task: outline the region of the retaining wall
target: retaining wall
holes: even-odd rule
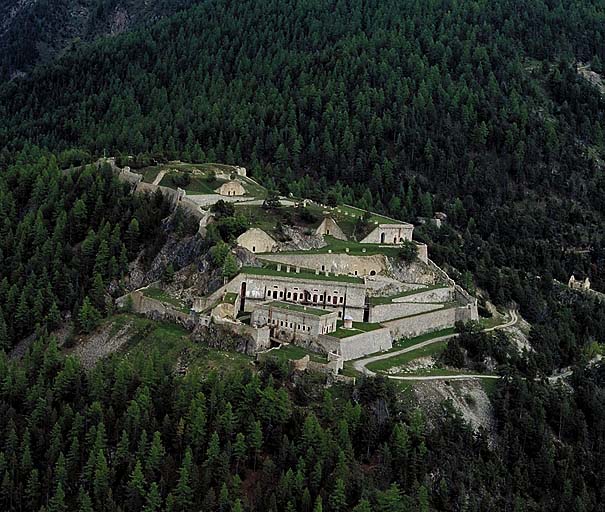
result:
[[[462,306],[458,307],[452,307],[394,320],[383,323],[389,329],[393,339],[398,339],[404,337],[414,337],[426,333],[454,326],[455,322],[459,321],[466,322],[473,319],[472,307],[468,306]]]
[[[173,321],[189,328],[195,323],[195,317],[190,314],[184,312],[176,309],[158,300],[146,296],[140,291],[135,291],[129,294],[132,299],[133,311],[148,316],[158,319],[169,321]],[[124,305],[124,299],[120,302]]]
[[[261,256],[263,259],[288,265],[295,267],[307,268],[315,270],[328,271],[332,273],[349,274],[364,276],[370,275],[370,272],[383,273],[387,270],[388,266],[385,255],[376,255],[360,256],[345,254],[295,254],[297,255],[287,254],[274,253]]]
[[[369,322],[374,323],[380,323],[392,320],[394,319],[443,308],[442,304],[405,303],[393,303],[391,304],[386,304],[374,305],[370,307],[369,318]]]
[[[454,301],[454,289],[447,287],[449,288],[440,288],[424,291],[421,290],[416,293],[393,299],[393,302],[402,303],[423,303],[446,302]]]
[[[318,341],[324,348],[328,352],[335,352],[341,355],[344,361],[355,359],[370,354],[391,349],[393,338],[388,328],[381,328],[379,329],[362,333],[342,339],[335,338],[327,335],[322,335],[318,337]]]

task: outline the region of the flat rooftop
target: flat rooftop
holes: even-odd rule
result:
[[[344,275],[336,275],[334,274],[326,275],[322,273],[316,275],[314,272],[307,269],[301,269],[299,273],[296,272],[294,267],[291,266],[291,271],[279,270],[279,272],[276,268],[264,267],[251,267],[243,266],[240,272],[245,274],[272,277],[284,277],[292,279],[298,279],[324,281],[353,283],[356,284],[362,284],[364,283],[363,279],[352,276]]]
[[[335,313],[335,311],[327,310],[316,308],[280,301],[273,301],[262,306],[268,307],[309,314],[319,316],[323,316]]]

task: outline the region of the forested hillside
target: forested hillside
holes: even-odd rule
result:
[[[54,155],[31,149],[21,153],[16,163],[0,173],[0,210],[2,221],[0,229],[0,348],[6,350],[36,330],[38,334],[55,329],[64,324],[65,314],[72,314],[80,330],[87,331],[94,329],[102,315],[112,310],[112,302],[106,294],[111,283],[116,287],[119,280],[128,270],[128,263],[142,252],[154,253],[166,238],[160,221],[169,214],[170,208],[160,195],[149,198],[131,195],[129,186],[119,182],[113,175],[110,166],[92,166],[60,171]]]
[[[159,511],[266,512],[602,511],[605,498],[605,366],[593,359],[605,337],[605,301],[556,285],[574,271],[589,275],[595,287],[605,292],[605,97],[576,70],[580,61],[602,76],[605,72],[605,6],[601,0],[225,0],[152,2],[111,0],[1,1],[0,42],[0,77],[44,60],[48,64],[0,86],[0,509],[15,511]],[[452,367],[496,365],[503,378],[486,383],[493,409],[487,430],[473,431],[449,403],[435,404],[437,412],[425,417],[408,391],[380,378],[324,387],[326,378],[292,369],[270,355],[255,364],[241,354],[225,353],[232,367],[203,371],[179,352],[179,364],[164,350],[173,339],[150,340],[150,325],[171,329],[197,349],[211,351],[180,327],[123,313],[136,331],[116,353],[86,369],[52,333],[59,326],[88,334],[111,313],[129,267],[138,269],[153,258],[180,221],[160,194],[141,197],[115,178],[109,165],[84,166],[102,154],[133,155],[132,164],[173,159],[243,165],[268,188],[329,203],[348,202],[413,222],[442,210],[449,217],[440,230],[428,223],[414,230],[418,239],[429,243],[431,256],[467,288],[500,305],[516,303],[532,325],[522,351],[500,331],[490,336],[471,324],[449,342],[440,359]],[[218,218],[201,249],[244,229],[234,217]],[[10,359],[4,352],[34,333],[23,360]],[[543,377],[566,365],[575,365],[572,377],[553,383]],[[108,39],[95,36],[139,28]],[[154,24],[150,21],[189,8]],[[471,408],[474,397],[459,397]]]
[[[441,264],[452,259],[460,270],[470,270],[496,300],[519,299],[513,282],[527,278],[516,270],[566,280],[572,270],[589,274],[597,288],[604,288],[605,251],[603,237],[605,177],[602,170],[604,97],[575,71],[576,62],[591,62],[594,70],[602,71],[605,43],[605,7],[598,0],[550,1],[338,1],[326,2],[274,1],[264,2],[211,0],[145,30],[80,47],[29,79],[5,84],[0,94],[0,141],[5,159],[27,140],[52,149],[80,146],[96,154],[103,152],[147,153],[186,160],[206,160],[245,165],[269,185],[275,183],[282,191],[320,199],[339,198],[410,220],[437,210],[446,211],[455,230],[464,233],[464,254],[459,254],[457,235],[448,231],[423,235],[436,246],[434,255]]]
[[[324,390],[309,376],[298,376],[293,386],[284,369],[269,364],[258,374],[200,375],[175,376],[171,364],[159,355],[159,347],[133,358],[115,357],[100,363],[91,373],[84,373],[75,359],[60,356],[53,340],[40,339],[23,363],[10,363],[0,354],[0,374],[4,383],[0,390],[0,505],[3,510],[94,511],[204,511],[401,512],[510,510],[515,512],[545,510],[558,512],[600,510],[605,496],[604,446],[605,404],[603,369],[580,372],[573,378],[573,391],[517,379],[502,384],[495,397],[497,443],[489,448],[487,434],[475,435],[448,406],[430,426],[419,410],[399,399],[387,381],[373,379],[360,382],[357,386]]]
[[[118,34],[142,24],[155,22],[164,15],[171,14],[196,2],[192,0],[166,0],[149,2],[134,0],[0,0],[0,79],[6,79],[29,71],[34,65],[50,61],[60,53],[83,41],[89,41],[99,36]]]

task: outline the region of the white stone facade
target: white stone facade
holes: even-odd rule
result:
[[[237,238],[237,244],[253,253],[269,253],[277,246],[276,241],[264,231],[258,228],[251,228]]]
[[[245,195],[246,191],[244,187],[240,181],[233,180],[225,183],[214,191],[223,196],[241,196]]]
[[[309,307],[307,311],[303,310],[289,308],[286,304],[283,308],[279,303],[272,302],[260,306],[253,311],[251,318],[251,325],[257,327],[269,326],[272,330],[274,335],[277,335],[279,331],[285,331],[289,334],[298,334],[309,336],[316,336],[329,334],[335,331],[337,327],[337,313],[332,311],[319,314],[314,313],[315,309]]]
[[[347,237],[340,227],[333,218],[328,216],[324,218],[322,222],[315,231],[316,235],[324,236],[328,235],[340,240],[347,240]]]
[[[395,245],[403,243],[405,241],[412,241],[413,231],[414,227],[412,224],[402,223],[395,223],[393,224],[378,224],[375,229],[368,234],[365,238],[361,240],[361,243],[367,243],[391,245]]]

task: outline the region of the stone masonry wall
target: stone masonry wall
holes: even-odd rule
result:
[[[443,308],[442,304],[405,303],[394,303],[392,304],[386,304],[374,305],[370,307],[369,318],[369,322],[374,323],[380,323],[407,316],[413,315],[424,312],[432,311]]]
[[[369,332],[361,333],[356,335],[341,339],[328,336],[319,336],[318,341],[324,348],[328,352],[335,352],[341,355],[345,361],[356,359],[365,355],[391,349],[393,338],[388,328],[382,328]]]
[[[264,255],[263,259],[298,267],[343,274],[350,274],[362,276],[368,276],[372,270],[377,274],[385,272],[388,267],[387,261],[385,256],[380,254],[364,256],[360,256],[345,254],[291,254],[271,253],[273,254]]]
[[[453,326],[457,320],[465,322],[472,319],[472,308],[464,306],[441,309],[422,314],[385,322],[384,324],[390,331],[393,339],[398,339],[404,337],[412,337]]]
[[[393,302],[427,303],[438,302],[449,302],[454,300],[454,292],[452,288],[437,288],[426,291],[420,291],[416,294],[393,299]]]
[[[129,295],[132,299],[134,312],[143,314],[157,320],[174,321],[186,327],[192,327],[195,321],[193,316],[173,308],[166,304],[158,300],[146,296],[140,291],[134,291]]]

